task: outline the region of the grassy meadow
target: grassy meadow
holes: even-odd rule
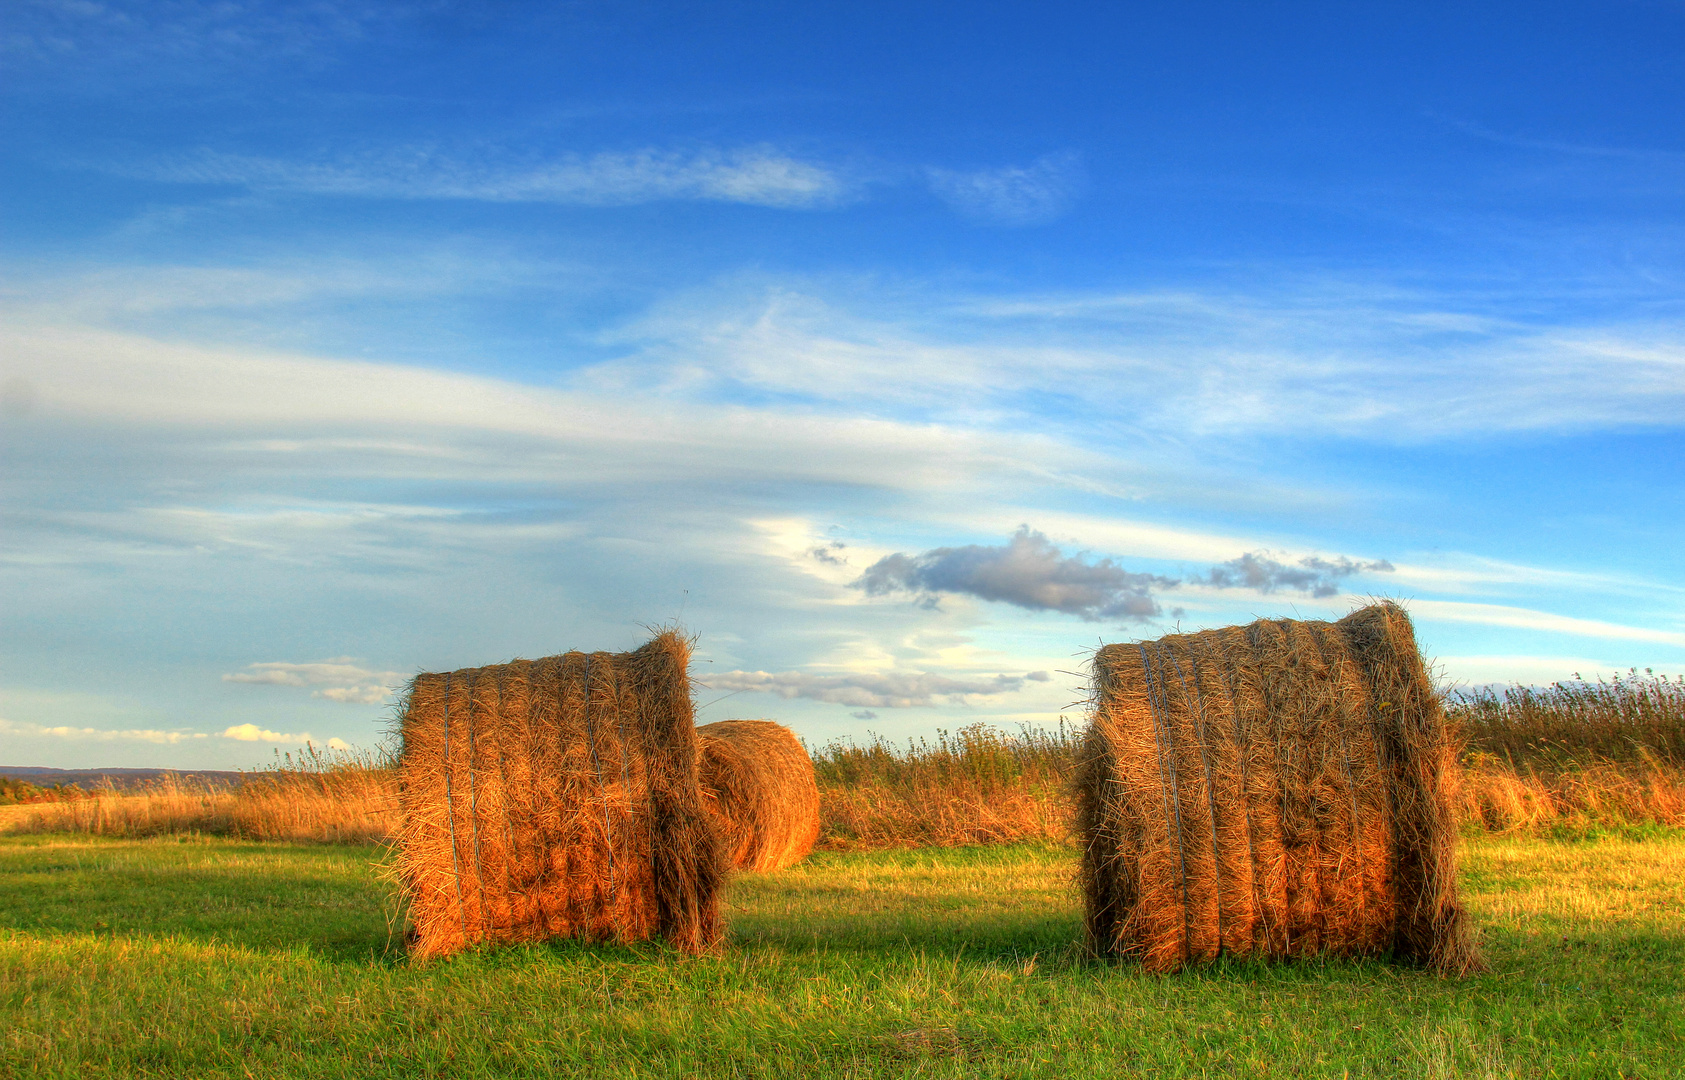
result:
[[[1376,962],[1232,963],[1170,977],[1083,959],[1073,945],[1080,929],[1072,847],[1031,844],[822,853],[786,872],[736,878],[726,899],[730,940],[717,955],[689,958],[661,947],[557,943],[411,966],[401,955],[378,847],[182,838],[11,837],[0,844],[0,1077],[1028,1076],[1679,1077],[1685,1054],[1685,833],[1657,831],[1628,838],[1477,837],[1466,850],[1465,896],[1484,932],[1492,973],[1456,982]]]
[[[1626,680],[1474,695],[1449,702],[1468,737],[1459,806],[1465,843],[1463,895],[1483,935],[1491,972],[1458,982],[1379,962],[1224,963],[1170,977],[1083,957],[1067,784],[1078,742],[1073,729],[1012,734],[977,727],[903,746],[876,740],[814,749],[825,826],[818,854],[784,873],[737,876],[727,894],[728,943],[716,954],[692,959],[664,947],[555,943],[414,966],[402,954],[403,915],[381,867],[397,809],[393,771],[380,759],[308,754],[224,788],[165,782],[143,792],[63,792],[0,810],[0,1080],[18,1077],[1022,1076],[1685,1077],[1685,683],[1636,675]]]

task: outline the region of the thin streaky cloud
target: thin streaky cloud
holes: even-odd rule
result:
[[[167,745],[179,744],[190,740],[207,738],[205,734],[185,730],[133,729],[112,730],[87,727],[49,726],[26,722],[15,722],[0,717],[0,733],[20,737],[45,738],[107,742],[142,742]]]
[[[838,406],[1015,418],[1039,424],[1050,399],[1060,403],[1068,430],[1115,426],[1122,414],[1132,429],[1187,435],[1331,435],[1392,444],[1525,431],[1567,432],[1622,427],[1677,427],[1685,409],[1685,326],[1670,323],[1542,326],[1450,310],[1432,296],[1371,295],[1365,303],[1333,304],[1326,296],[1151,296],[1107,307],[1105,319],[1066,319],[1044,300],[1033,304],[930,301],[918,312],[865,295],[836,298],[821,287],[776,285],[667,305],[614,337],[637,352],[589,372],[604,387],[661,386],[670,394],[786,394]]]
[[[1605,621],[1579,618],[1513,606],[1440,600],[1415,599],[1408,602],[1408,608],[1412,614],[1430,619],[1497,626],[1567,635],[1619,640],[1650,642],[1685,647],[1685,632],[1628,626]]]
[[[868,672],[837,675],[823,675],[800,671],[769,672],[761,671],[731,671],[707,676],[707,685],[711,690],[768,692],[785,699],[802,698],[865,709],[921,707],[945,703],[962,704],[976,697],[990,697],[1022,690],[1026,681],[1045,681],[1035,677],[1046,673],[1037,672],[1030,675],[956,678],[924,672]]]
[[[374,671],[358,666],[347,658],[332,661],[311,663],[265,662],[250,664],[244,671],[222,675],[224,682],[307,688],[312,688],[312,696],[349,704],[378,704],[390,698],[394,689],[406,681],[406,676],[394,671]]]
[[[561,155],[544,162],[498,162],[495,155],[475,155],[476,160],[426,147],[387,149],[329,160],[305,161],[212,151],[138,167],[109,167],[152,180],[189,184],[238,185],[256,190],[360,198],[457,200],[609,206],[665,201],[704,201],[738,203],[784,209],[824,209],[844,203],[855,195],[854,185],[831,167],[793,157],[766,145],[726,149],[708,148],[686,151],[647,148],[632,151]]]
[[[283,64],[318,68],[330,63],[344,47],[402,27],[423,5],[403,0],[383,0],[379,3],[311,2],[275,5],[200,0],[8,0],[7,25],[0,35],[0,54],[38,74],[77,79],[77,88],[84,92],[149,83],[190,83],[228,77],[235,67],[248,78],[253,69]]]
[[[1459,673],[1448,688],[1454,691],[1493,685],[1503,686],[1518,683],[1539,686],[1570,680],[1575,676],[1590,681],[1626,675],[1631,667],[1605,659],[1566,655],[1497,654],[1493,655],[1440,655],[1433,658],[1436,668]],[[1656,668],[1656,673],[1677,670],[1677,665]]]
[[[1084,175],[1079,156],[1069,153],[1047,155],[1030,164],[969,171],[929,168],[924,171],[931,190],[952,208],[965,216],[990,224],[1012,226],[1042,224],[1058,218],[1072,205],[1084,185]]]

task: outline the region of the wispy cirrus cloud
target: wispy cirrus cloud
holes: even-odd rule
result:
[[[195,184],[237,185],[256,190],[360,198],[457,200],[609,206],[665,201],[705,201],[748,204],[784,209],[823,209],[844,203],[855,194],[856,185],[833,168],[786,154],[766,144],[736,148],[654,149],[559,155],[542,160],[518,159],[498,151],[451,152],[429,147],[382,148],[328,159],[299,160],[205,150],[172,160],[108,168],[158,181]]]
[[[1017,676],[1001,674],[990,677],[957,678],[921,672],[869,672],[827,675],[796,671],[770,673],[762,671],[732,671],[708,676],[707,685],[712,690],[767,692],[785,699],[801,698],[862,708],[906,708],[944,703],[961,704],[975,697],[988,697],[1020,691],[1027,682],[1049,682],[1049,672],[1037,671]]]
[[[332,56],[336,47],[355,42],[408,20],[422,5],[400,0],[379,3],[307,1],[282,5],[203,0],[13,0],[7,6],[5,31],[0,32],[0,52],[14,61],[63,76],[81,74],[85,90],[90,71],[107,80],[118,73],[130,80],[187,82],[227,74],[235,64],[248,76],[253,67],[280,63],[318,66]]]
[[[1044,156],[1028,165],[966,171],[935,168],[925,169],[926,181],[937,196],[961,214],[986,223],[1007,226],[1021,226],[1045,223],[1062,215],[1079,195],[1085,180],[1080,158],[1071,152]]]
[[[1416,616],[1451,622],[1480,624],[1578,637],[1658,643],[1685,648],[1685,631],[1634,626],[1563,615],[1519,606],[1434,599],[1417,599],[1410,602],[1409,608]]]
[[[69,726],[51,726],[25,722],[15,722],[0,717],[0,733],[19,737],[48,738],[83,741],[108,742],[141,742],[166,745],[174,745],[208,737],[204,734],[184,729],[109,729]]]
[[[1129,429],[1184,437],[1253,435],[1330,436],[1373,442],[1419,442],[1507,432],[1563,432],[1627,426],[1670,427],[1685,413],[1685,326],[1664,322],[1589,324],[1506,314],[1496,302],[1484,311],[1479,298],[1326,282],[1249,290],[1010,296],[903,296],[799,282],[751,284],[673,300],[615,336],[635,351],[592,372],[605,386],[660,385],[676,393],[780,395],[849,407],[1044,421],[1047,408],[1058,408],[1066,431],[1098,430],[1113,438],[1125,419]]]
[[[353,663],[353,658],[346,657],[317,663],[266,662],[250,664],[245,671],[222,675],[224,682],[295,687],[313,687],[312,696],[345,703],[376,704],[386,701],[395,687],[406,681],[406,677],[397,672],[368,670]],[[308,738],[278,737],[267,741],[304,741]],[[257,730],[247,723],[240,730]],[[244,735],[233,735],[230,728],[229,737],[244,738]]]

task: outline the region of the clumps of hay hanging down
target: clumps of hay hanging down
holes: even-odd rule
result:
[[[565,655],[416,677],[401,712],[399,875],[414,925],[412,954],[418,958],[448,955],[474,945],[565,938],[635,940],[659,933],[680,948],[699,952],[719,938],[718,893],[726,873],[716,829],[703,808],[697,777],[697,746],[688,676],[689,644],[675,632],[663,632],[639,650],[623,654],[569,652]]]
[[[1404,612],[1389,602],[1360,609],[1339,622],[1276,620],[1099,649],[1093,660],[1094,716],[1078,766],[1077,789],[1088,939],[1096,954],[1138,958],[1152,971],[1170,971],[1218,956],[1391,955],[1455,976],[1483,968],[1467,916],[1457,899],[1454,804],[1457,774],[1455,742]]]
[[[706,807],[713,813],[725,843],[728,859],[737,870],[776,871],[797,863],[811,852],[820,830],[819,797],[812,760],[789,728],[767,720],[728,720],[698,727],[700,781]]]

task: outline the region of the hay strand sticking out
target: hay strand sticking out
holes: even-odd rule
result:
[[[505,943],[561,937],[636,940],[658,933],[683,949],[700,952],[719,938],[718,894],[726,872],[715,827],[703,808],[696,770],[697,748],[687,670],[690,644],[669,630],[630,654],[578,653],[415,677],[402,704],[397,874],[414,924],[412,956],[446,956],[480,943]]]
[[[1219,955],[1394,955],[1451,975],[1482,967],[1466,914],[1456,899],[1455,742],[1403,611],[1387,602],[1362,609],[1336,623],[1276,620],[1099,649],[1093,660],[1095,713],[1078,763],[1077,790],[1088,939],[1096,954],[1137,957],[1151,970],[1169,971]]]
[[[714,814],[726,847],[728,861],[738,870],[775,871],[797,863],[811,852],[820,830],[819,797],[812,760],[793,733],[786,727],[767,720],[727,720],[698,727],[700,781],[706,807]]]

